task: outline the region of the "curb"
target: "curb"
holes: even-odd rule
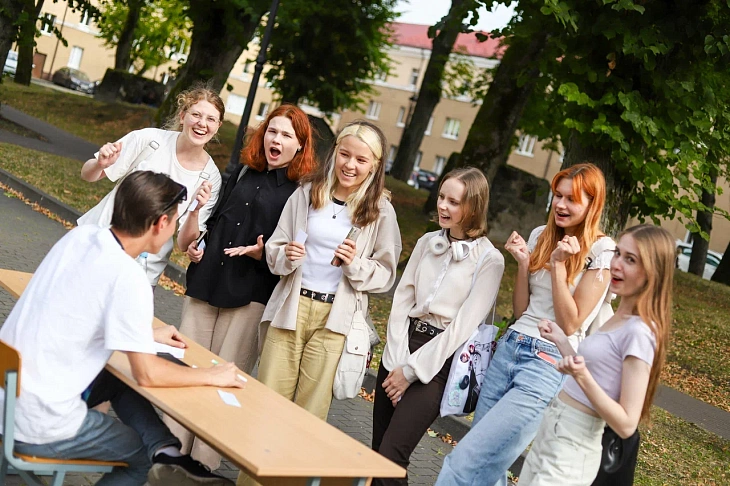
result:
[[[33,202],[50,211],[65,220],[75,224],[77,220],[83,213],[52,196],[31,185],[10,173],[0,168],[0,182],[21,193],[24,197]],[[173,281],[185,287],[186,279],[186,269],[174,263],[170,262],[163,273],[165,275]]]

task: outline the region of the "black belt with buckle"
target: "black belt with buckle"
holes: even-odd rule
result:
[[[335,293],[326,294],[328,293],[321,293],[302,288],[300,289],[300,295],[311,298],[312,300],[316,300],[322,302],[332,304],[335,298]]]
[[[411,317],[410,320],[413,331],[425,334],[431,336],[435,336],[443,332],[443,330],[433,326],[417,318]]]

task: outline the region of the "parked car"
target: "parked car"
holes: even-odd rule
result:
[[[438,174],[429,171],[418,169],[414,170],[408,182],[408,184],[418,189],[424,189],[430,191],[433,186],[437,183],[438,179]]]
[[[678,240],[676,241],[677,249],[677,267],[682,271],[687,272],[692,251],[692,244]],[[709,250],[708,251],[702,277],[709,280],[713,275],[723,256],[723,254]]]
[[[16,73],[18,58],[18,54],[13,51],[9,51],[3,68],[3,74],[8,74],[14,76]]]
[[[76,69],[68,67],[63,67],[55,72],[52,77],[52,82],[55,84],[88,94],[94,94],[97,84],[97,83],[91,81],[86,74]]]

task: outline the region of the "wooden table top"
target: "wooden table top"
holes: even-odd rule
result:
[[[405,477],[405,470],[323,421],[278,394],[248,375],[246,388],[224,390],[234,394],[241,404],[240,408],[224,404],[215,387],[156,388],[139,386],[132,377],[129,361],[124,353],[115,352],[106,367],[163,411],[179,422],[237,465],[267,483],[266,478],[318,477],[329,478]],[[186,337],[188,347],[185,351],[184,363],[202,368],[214,366],[213,359],[222,364],[221,358]],[[0,269],[0,285],[17,298],[23,291],[32,277],[30,273]],[[165,325],[160,319],[155,318],[154,327]],[[324,484],[345,484],[325,480]]]

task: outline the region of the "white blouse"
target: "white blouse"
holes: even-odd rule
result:
[[[537,324],[541,319],[556,320],[553,303],[552,286],[550,270],[542,269],[530,274],[529,279],[529,300],[528,307],[519,319],[510,328],[533,338],[541,339]],[[573,284],[568,287],[572,296],[584,275],[594,279],[593,284],[597,286],[607,286],[608,282],[604,281],[602,270],[609,269],[615,248],[615,242],[610,237],[601,237],[592,246],[588,256],[586,266],[575,278]],[[570,344],[576,350],[580,342],[585,336],[586,331],[597,315],[608,291],[607,287],[603,297],[596,305],[576,333],[568,337]],[[546,226],[540,226],[533,230],[527,243],[530,253],[534,251],[538,238]]]

